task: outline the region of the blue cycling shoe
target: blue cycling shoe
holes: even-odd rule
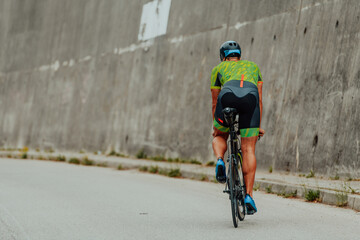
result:
[[[216,180],[221,183],[225,183],[226,181],[226,169],[224,161],[220,158],[219,158],[217,162],[215,171],[216,175]]]
[[[247,214],[250,215],[251,215],[257,212],[257,209],[254,201],[250,195],[248,194],[247,194],[244,201],[247,208]]]

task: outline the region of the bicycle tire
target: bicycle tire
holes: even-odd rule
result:
[[[239,206],[238,215],[239,220],[242,221],[245,219],[246,212],[246,208],[244,200],[245,200],[246,193],[246,189],[243,172],[242,169],[242,154],[240,151],[238,162],[238,168],[239,166],[237,177],[238,175],[239,187],[239,191],[240,191],[238,195]]]
[[[239,203],[236,191],[235,184],[235,174],[234,170],[235,168],[233,164],[234,164],[234,159],[231,159],[235,156],[231,156],[229,169],[230,168],[229,182],[230,198],[231,204],[232,218],[234,227],[237,228],[238,226],[238,221]]]

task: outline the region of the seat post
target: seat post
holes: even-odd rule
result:
[[[231,108],[227,107],[228,108],[224,108],[223,112],[224,114],[225,120],[229,126],[230,130],[230,139],[232,144],[231,145],[231,152],[234,153],[236,143],[237,139],[234,124],[237,113],[237,111],[235,108]]]
[[[226,121],[229,126],[233,125],[233,123],[235,119],[237,112],[238,111],[234,108],[231,108],[227,107],[223,109],[224,116]]]

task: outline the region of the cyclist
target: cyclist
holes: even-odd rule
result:
[[[239,125],[241,137],[241,148],[243,155],[243,169],[246,188],[246,193],[245,202],[249,215],[258,212],[253,197],[253,188],[256,168],[255,147],[258,136],[263,136],[265,131],[260,128],[262,109],[262,87],[263,83],[260,71],[258,67],[255,63],[241,59],[241,49],[239,45],[236,41],[227,41],[220,46],[220,57],[221,63],[212,69],[211,77],[212,108],[214,131],[212,144],[214,153],[217,158],[217,162],[215,170],[217,180],[224,184],[226,180],[226,175],[224,159],[224,155],[227,149],[227,139],[229,135],[229,129],[222,112],[223,108],[227,107],[236,108],[240,115],[239,121]]]

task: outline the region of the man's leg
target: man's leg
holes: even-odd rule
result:
[[[213,134],[214,138],[212,142],[212,145],[214,153],[214,154],[218,160],[220,158],[224,159],[224,155],[227,150],[227,139],[229,135],[229,133],[222,132],[215,128],[214,127],[214,132]]]
[[[255,136],[251,137],[242,137],[241,140],[241,148],[243,155],[243,169],[246,188],[247,194],[249,194],[252,198],[253,196],[253,188],[255,176],[256,168],[255,146],[258,136]]]
[[[222,132],[214,127],[214,131],[213,136],[214,136],[213,143],[213,147],[214,153],[218,160],[217,161],[215,169],[216,177],[217,181],[221,183],[225,183],[226,179],[226,168],[224,160],[223,162],[224,155],[227,149],[227,146],[226,141],[229,134],[230,133]]]

